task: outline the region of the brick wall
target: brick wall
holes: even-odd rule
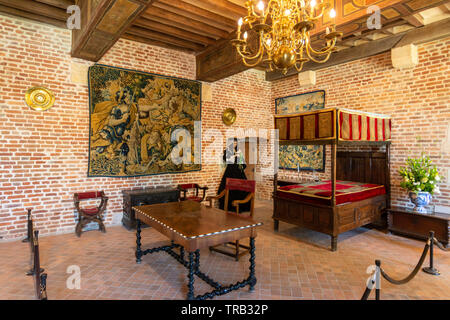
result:
[[[315,86],[300,88],[297,77],[291,77],[273,82],[272,87],[272,102],[277,98],[322,89],[326,91],[326,107],[341,107],[391,115],[393,120],[392,135],[391,183],[393,204],[404,205],[409,202],[406,191],[400,189],[400,178],[398,171],[408,157],[419,157],[422,151],[429,155],[444,177],[444,181],[440,184],[441,194],[434,197],[433,203],[437,205],[450,206],[450,136],[450,38],[446,39],[419,45],[419,65],[412,69],[404,70],[397,70],[392,67],[390,52],[324,69],[317,71],[317,82]],[[319,175],[323,178],[330,178],[330,149],[328,147],[326,172]],[[297,173],[282,170],[279,177],[296,179]],[[310,173],[302,173],[303,176],[309,177]]]
[[[70,58],[71,32],[65,30],[27,20],[0,15],[0,193],[0,236],[7,239],[25,236],[26,208],[32,207],[37,226],[43,234],[73,232],[76,220],[76,215],[72,199],[75,192],[91,190],[104,190],[110,199],[106,213],[106,225],[120,223],[122,207],[121,190],[140,187],[176,185],[180,183],[198,182],[210,186],[210,194],[215,194],[221,175],[221,167],[216,164],[205,164],[200,172],[173,174],[135,178],[87,178],[89,117],[88,110],[88,89],[86,85],[74,83],[71,79],[72,63],[91,65],[91,62]],[[212,84],[213,102],[204,102],[202,108],[202,129],[215,128],[224,135],[227,128],[222,124],[221,115],[226,108],[232,107],[237,111],[238,119],[233,128],[268,128],[272,122],[270,83],[265,81],[263,73],[251,70]],[[188,54],[121,39],[99,63],[166,75],[195,79],[195,55]],[[24,103],[24,94],[29,87],[43,85],[51,89],[56,94],[56,105],[46,112],[33,111]],[[212,148],[209,138],[202,142],[203,151]],[[219,152],[223,150],[223,142]]]
[[[43,234],[73,232],[76,218],[72,200],[73,192],[102,189],[111,197],[105,217],[108,225],[120,223],[122,205],[121,190],[142,187],[175,185],[179,183],[197,182],[210,186],[210,194],[214,194],[220,180],[222,168],[216,164],[204,164],[200,172],[123,179],[103,178],[87,178],[88,150],[88,87],[71,81],[72,63],[87,65],[92,63],[70,57],[71,35],[69,31],[21,19],[0,15],[0,236],[7,240],[25,236],[26,207],[33,208],[37,226]],[[228,128],[221,122],[222,111],[231,106],[237,111],[238,119],[232,128],[253,129],[273,129],[274,98],[321,89],[326,90],[326,106],[338,106],[393,115],[392,178],[394,203],[406,203],[406,193],[399,188],[398,169],[408,156],[417,156],[423,150],[429,153],[446,178],[441,185],[442,194],[435,197],[437,204],[450,206],[450,186],[448,180],[450,168],[450,154],[449,57],[450,39],[424,44],[419,47],[420,63],[415,69],[399,71],[392,68],[388,53],[317,71],[317,86],[300,89],[296,76],[271,83],[264,81],[264,73],[250,70],[212,84],[212,102],[202,102],[202,128],[204,135],[202,143],[202,156],[204,160],[212,149],[222,153],[224,141],[220,138],[216,146],[213,142],[215,137],[226,134]],[[195,79],[195,59],[193,55],[124,40],[120,40],[99,63],[190,79]],[[53,108],[45,112],[35,112],[24,104],[24,95],[27,89],[38,85],[47,86],[55,93],[57,100]],[[258,197],[270,199],[271,185],[270,177],[265,176],[258,186]],[[320,177],[328,177],[330,166],[328,149],[326,172]],[[280,176],[298,177],[296,173],[281,171]],[[270,152],[262,153],[271,159]],[[301,173],[305,178],[311,174]],[[258,167],[258,173],[265,168]],[[417,143],[419,135],[422,142]]]

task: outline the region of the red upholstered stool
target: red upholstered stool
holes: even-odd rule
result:
[[[108,197],[106,197],[103,191],[93,191],[95,192],[74,193],[74,199],[75,207],[79,215],[79,220],[75,231],[77,236],[80,237],[83,227],[90,222],[98,222],[100,231],[105,232],[106,230],[102,220],[103,218],[102,216],[106,208]],[[94,200],[97,199],[101,199],[100,205],[97,207],[92,207],[80,208],[80,201]]]
[[[182,184],[178,185],[178,188],[183,195],[180,194],[180,201],[191,200],[191,201],[202,202],[205,198],[208,187],[201,187],[197,184],[192,183],[194,184]],[[192,189],[192,190],[195,190],[195,195],[189,196],[187,196],[187,192]],[[199,195],[199,190],[203,190],[203,193],[201,197]]]

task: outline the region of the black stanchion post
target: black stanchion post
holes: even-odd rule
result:
[[[28,211],[27,216],[27,237],[21,241],[25,243],[27,242],[31,242],[30,241],[32,237],[31,233],[32,231],[32,227],[31,223],[32,223],[31,217],[31,213],[32,209],[28,208],[27,211]]]
[[[433,256],[434,252],[434,231],[430,231],[430,235],[428,240],[430,243],[430,266],[428,267],[424,267],[422,270],[427,273],[433,275],[440,275],[440,272],[436,269],[434,267],[434,260]]]
[[[375,298],[376,300],[380,300],[380,294],[381,274],[381,261],[379,260],[375,260],[376,267],[377,267],[376,271],[375,290]]]

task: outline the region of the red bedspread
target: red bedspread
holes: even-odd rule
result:
[[[278,188],[277,195],[282,198],[291,199],[295,199],[311,203],[331,205],[331,180],[326,180],[324,181],[307,183],[296,185],[291,185],[280,187]],[[386,193],[385,187],[381,185],[347,181],[338,181],[336,183],[336,204],[339,204],[358,201],[381,195]]]

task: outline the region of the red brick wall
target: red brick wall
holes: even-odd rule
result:
[[[7,239],[25,236],[26,207],[33,208],[37,227],[44,234],[66,232],[73,232],[76,220],[72,197],[75,192],[91,190],[104,190],[110,199],[106,213],[107,225],[120,222],[122,207],[121,190],[126,189],[153,186],[175,186],[179,183],[197,182],[210,186],[210,194],[214,194],[220,181],[220,166],[215,164],[203,165],[202,171],[183,174],[173,174],[135,178],[87,178],[88,152],[88,86],[71,83],[71,62],[87,64],[91,63],[70,57],[71,33],[66,30],[17,18],[13,18],[0,15],[0,179],[0,236]],[[224,134],[226,129],[221,120],[222,111],[231,106],[237,111],[238,119],[233,128],[268,128],[272,122],[270,84],[264,80],[264,74],[256,71],[248,71],[213,84],[213,101],[202,103],[202,129],[215,128]],[[195,79],[195,56],[188,54],[121,39],[105,56],[99,63],[166,75]],[[24,95],[27,89],[41,84],[51,89],[56,94],[56,105],[46,112],[33,111],[24,103]],[[205,140],[202,144],[203,150],[211,148]]]
[[[393,120],[392,135],[392,148],[391,175],[393,204],[406,204],[408,200],[407,193],[399,187],[400,179],[398,171],[408,157],[419,157],[422,151],[430,155],[445,180],[440,184],[441,194],[434,197],[433,204],[450,206],[450,184],[448,175],[450,171],[450,143],[449,139],[450,121],[450,38],[446,39],[419,45],[419,65],[412,69],[404,70],[397,70],[392,67],[390,52],[317,71],[317,82],[315,86],[300,88],[297,77],[275,81],[272,85],[272,101],[277,98],[322,89],[326,91],[326,107],[341,107],[391,115]],[[279,177],[296,178],[298,173],[282,171]],[[326,172],[320,176],[329,178],[330,158],[328,147]],[[420,137],[420,142],[416,139]]]
[[[220,180],[221,168],[218,164],[204,164],[201,172],[121,179],[105,178],[87,178],[88,150],[88,87],[71,81],[71,62],[90,65],[91,63],[70,57],[71,34],[65,30],[17,18],[0,16],[0,226],[0,236],[9,239],[25,236],[26,207],[33,208],[37,226],[43,234],[66,232],[73,232],[76,219],[72,198],[74,192],[103,189],[110,198],[106,216],[107,224],[120,223],[122,205],[121,190],[141,187],[175,185],[179,183],[197,182],[210,186],[210,194],[214,194]],[[337,106],[391,114],[393,119],[392,178],[394,204],[407,201],[406,193],[399,188],[399,177],[396,172],[407,156],[416,156],[423,150],[428,151],[446,178],[450,169],[449,152],[450,140],[447,134],[450,130],[449,83],[449,57],[450,39],[420,45],[420,65],[412,70],[397,71],[392,68],[389,53],[321,70],[317,74],[317,86],[300,89],[296,77],[270,83],[265,81],[263,72],[251,70],[212,84],[213,102],[203,102],[202,115],[202,130],[214,128],[224,135],[228,128],[221,121],[222,111],[231,106],[237,111],[238,118],[233,128],[273,129],[274,98],[321,89],[327,90],[327,106]],[[193,55],[124,40],[120,40],[99,63],[173,76],[195,79],[195,59]],[[57,100],[53,108],[45,112],[35,112],[24,104],[24,94],[28,88],[37,85],[47,86],[55,93]],[[437,204],[450,205],[450,188],[446,179],[441,185],[442,194],[435,197]],[[258,186],[258,197],[268,199],[272,188],[270,180],[266,175]],[[213,147],[209,138],[204,138],[202,142],[203,158]],[[422,145],[416,143],[416,136],[422,137]],[[281,172],[280,176],[297,174]],[[326,176],[329,169],[329,154],[327,168]],[[441,142],[447,138],[447,145]]]

